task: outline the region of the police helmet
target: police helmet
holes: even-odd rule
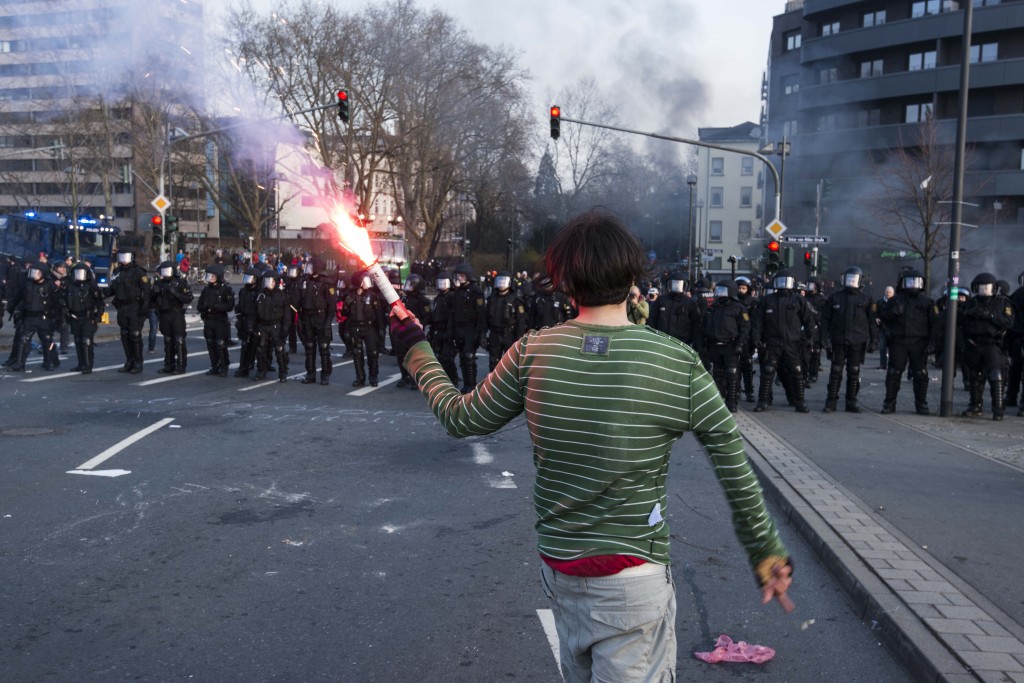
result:
[[[292,279],[298,278],[300,274],[300,267],[295,264],[290,264],[287,270],[287,276]]]
[[[173,277],[176,272],[176,264],[172,261],[165,261],[160,263],[158,269],[158,273],[160,277],[165,279]]]
[[[92,271],[86,263],[80,262],[73,267],[73,280],[76,282],[86,282],[92,280]]]
[[[403,288],[404,291],[409,292],[423,292],[426,288],[426,283],[420,275],[416,274],[410,274],[406,279]]]
[[[494,278],[494,287],[501,291],[505,291],[510,288],[512,279],[510,273],[501,270]]]
[[[242,282],[243,286],[251,285],[255,283],[261,274],[260,270],[254,267],[249,267],[243,275]]]
[[[672,271],[669,275],[669,290],[673,293],[683,293],[687,291],[688,287],[688,283],[685,278],[685,275],[680,271]]]
[[[722,280],[715,285],[714,290],[714,297],[718,299],[730,299],[736,301],[739,299],[737,286],[735,282],[730,280]]]
[[[448,291],[451,287],[451,275],[445,271],[439,271],[435,280],[436,287],[439,292]]]
[[[276,287],[278,278],[277,274],[270,269],[262,274],[262,286],[264,289],[271,290]]]
[[[118,252],[117,257],[117,261],[119,264],[126,265],[131,264],[134,260],[134,255],[133,251],[129,249],[130,250],[122,250]]]
[[[735,281],[737,288],[746,286],[748,293],[752,290],[752,282],[750,278],[746,276],[736,276]]]
[[[537,290],[543,293],[548,294],[552,293],[554,290],[553,282],[550,275],[544,274],[537,280]]]
[[[924,275],[915,269],[909,269],[901,273],[897,288],[904,291],[920,292],[924,290]]]
[[[1010,287],[1009,283],[1005,280],[999,280],[998,283],[999,293],[1004,296],[1009,296],[1010,292]]]
[[[777,290],[784,290],[788,291],[795,290],[797,283],[796,279],[789,271],[785,270],[776,274],[772,279],[772,289]]]
[[[863,278],[863,273],[862,269],[856,266],[850,266],[844,270],[841,280],[843,286],[850,289],[859,289],[861,286]]]
[[[475,280],[474,272],[470,264],[466,262],[462,262],[453,269],[454,279],[456,286],[467,286]]]
[[[997,293],[998,281],[996,277],[991,273],[983,272],[974,277],[971,283],[970,288],[973,295],[980,297],[991,297]]]
[[[28,278],[31,280],[42,281],[45,276],[45,274],[48,270],[46,264],[39,262],[33,262],[28,269]]]
[[[225,275],[225,267],[220,264],[212,264],[206,267],[206,281],[210,283],[223,282]]]
[[[806,283],[806,291],[810,293],[814,293],[819,291],[820,287],[820,283],[816,277],[809,277]]]

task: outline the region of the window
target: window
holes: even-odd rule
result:
[[[924,1],[912,2],[911,13],[912,18],[922,17],[926,15],[930,15],[939,14],[941,10],[941,4],[940,0],[922,0]]]
[[[838,33],[840,29],[840,21],[834,21],[820,24],[820,36],[827,36],[834,35]]]
[[[796,136],[798,132],[798,121],[794,120],[789,121],[785,121],[783,124],[783,136],[788,138],[792,138]]]
[[[724,175],[724,158],[719,157],[711,158],[711,175],[719,176]]]
[[[880,109],[871,109],[869,110],[862,110],[858,112],[858,127],[862,128],[880,125]]]
[[[918,103],[907,105],[905,111],[904,122],[911,123],[922,122],[930,118],[932,111],[932,102]]]
[[[879,59],[868,61],[860,63],[860,78],[866,78],[880,76],[883,74],[883,60]]]
[[[825,84],[835,82],[837,79],[837,66],[819,70],[819,84]]]
[[[908,60],[908,70],[912,71],[926,69],[931,69],[936,67],[936,51],[933,50],[920,53],[914,53],[909,55]]]
[[[8,53],[12,51],[12,46],[11,41],[0,41],[0,53]]]
[[[836,113],[829,113],[819,116],[817,130],[819,132],[826,132],[835,130],[836,124]]]
[[[993,6],[1001,4],[1001,0],[973,0],[973,6],[976,7]]]
[[[800,88],[800,76],[796,74],[784,76],[781,80],[784,94],[789,95],[796,94]]]
[[[752,221],[739,221],[738,228],[738,241],[743,242],[751,238],[752,230]]]
[[[753,188],[751,187],[740,187],[740,208],[748,208],[752,206]]]
[[[783,39],[785,43],[784,52],[792,51],[800,48],[802,40],[801,32],[799,29],[790,31],[783,34]]]
[[[970,63],[987,62],[996,61],[998,58],[998,43],[987,43],[983,44],[975,44],[970,46]]]
[[[865,13],[862,17],[862,27],[869,27],[881,25],[886,23],[886,10],[881,10],[879,11]]]
[[[746,176],[753,175],[753,166],[754,158],[745,156],[741,158],[741,175]]]
[[[724,203],[724,191],[722,187],[710,187],[710,208],[722,208]]]
[[[709,223],[709,234],[708,241],[712,243],[722,243],[722,230],[723,222],[720,220],[711,220]]]

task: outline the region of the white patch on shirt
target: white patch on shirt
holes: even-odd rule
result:
[[[654,507],[651,512],[648,518],[648,525],[652,527],[656,526],[659,522],[663,521],[663,517],[660,510],[660,502],[656,502]]]

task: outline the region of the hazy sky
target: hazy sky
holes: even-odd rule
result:
[[[620,122],[624,127],[682,137],[693,137],[697,127],[730,126],[759,119],[761,74],[765,70],[773,16],[785,9],[783,0],[467,0],[419,0],[422,8],[436,7],[457,18],[474,40],[491,45],[503,44],[517,51],[533,78],[531,85],[542,119],[557,89],[591,76],[620,104]],[[332,0],[340,8],[354,12],[367,4],[362,0]],[[278,7],[275,0],[252,0],[259,9]]]

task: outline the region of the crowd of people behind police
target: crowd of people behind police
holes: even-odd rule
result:
[[[804,391],[818,380],[822,350],[830,362],[824,412],[836,411],[845,379],[845,411],[860,412],[858,397],[864,360],[884,341],[885,396],[880,412],[894,413],[904,373],[911,379],[916,413],[928,415],[928,356],[942,360],[946,296],[934,302],[927,294],[922,273],[905,268],[887,295],[876,302],[865,290],[863,270],[853,265],[844,271],[835,291],[824,293],[821,281],[813,276],[802,283],[788,270],[768,278],[698,279],[693,288],[681,271],[665,272],[632,289],[627,303],[630,320],[668,334],[696,349],[731,411],[737,411],[741,390],[756,413],[771,407],[777,385],[797,412],[808,412]],[[232,313],[240,353],[235,377],[288,379],[289,355],[304,347],[304,384],[329,384],[333,369],[331,348],[334,324],[354,367],[353,387],[379,386],[379,356],[385,352],[389,307],[366,272],[331,271],[322,257],[293,258],[289,265],[258,262],[246,268],[237,293],[226,279],[226,258],[219,250],[208,267],[196,303],[211,364],[207,374],[228,377]],[[47,264],[45,258],[4,261],[2,305],[15,327],[12,350],[3,367],[23,372],[35,336],[44,355],[43,370],[53,370],[61,365],[54,334],[62,333],[60,352],[66,352],[66,335],[73,336],[78,361],[72,372],[92,373],[95,335],[108,297],[112,298],[126,362],[119,372],[137,374],[143,371],[143,325],[153,317],[164,340],[164,362],[158,373],[187,373],[185,312],[195,299],[175,260],[161,262],[153,278],[130,250],[122,250],[105,294],[88,262]],[[574,304],[543,274],[491,272],[478,279],[467,262],[448,271],[440,261],[416,261],[400,290],[403,303],[424,325],[429,342],[452,381],[468,393],[477,383],[477,351],[487,351],[489,372],[527,330],[553,326],[575,317]],[[963,416],[980,417],[987,383],[993,419],[1002,419],[1006,406],[1019,406],[1024,370],[1024,272],[1015,291],[990,273],[979,273],[960,295],[955,365],[960,369],[970,401]],[[398,387],[418,388],[402,366]],[[393,343],[393,353],[402,358],[406,350]],[[761,370],[755,397],[755,361]],[[428,281],[437,293],[428,297]]]

